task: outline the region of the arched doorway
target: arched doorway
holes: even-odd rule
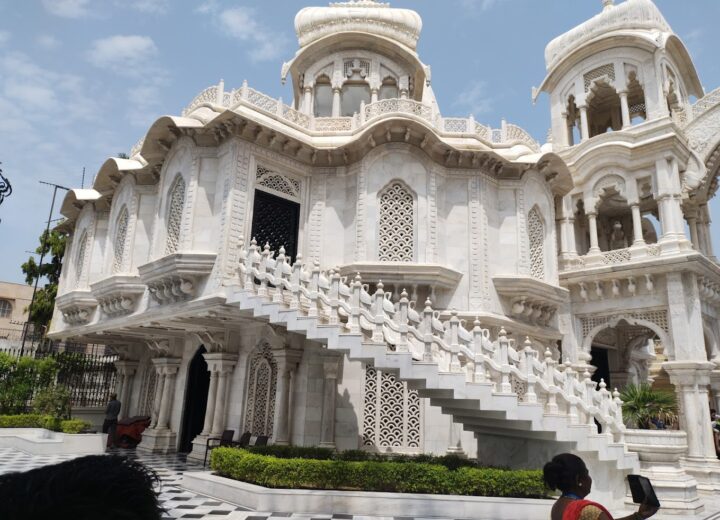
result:
[[[188,368],[188,372],[180,441],[178,451],[188,454],[192,449],[192,442],[195,437],[202,432],[203,427],[210,381],[210,376],[207,363],[202,355],[207,352],[204,346],[201,346],[194,356]]]

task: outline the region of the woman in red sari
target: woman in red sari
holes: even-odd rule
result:
[[[558,455],[545,465],[543,470],[545,483],[552,490],[559,489],[562,493],[561,497],[557,500],[552,509],[551,520],[613,520],[612,515],[601,505],[584,499],[590,492],[593,483],[583,459],[567,453]],[[619,518],[614,520],[642,520],[652,517],[659,509],[643,503],[637,512],[625,517]]]

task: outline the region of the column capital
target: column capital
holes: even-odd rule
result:
[[[685,387],[699,385],[707,386],[710,382],[710,376],[716,365],[714,363],[705,361],[669,361],[662,364],[662,368],[669,374],[672,384],[679,387]]]
[[[114,363],[116,370],[118,374],[127,375],[134,375],[139,365],[139,361],[125,360],[119,360]]]
[[[337,379],[339,374],[340,362],[339,364],[340,358],[338,357],[328,357],[323,357],[323,364],[324,374],[326,378],[331,379]]]
[[[234,369],[238,360],[238,354],[225,352],[212,352],[210,353],[204,353],[203,356],[208,365],[208,370],[211,372],[228,372]]]
[[[158,374],[173,375],[177,373],[180,367],[181,363],[181,359],[177,358],[155,358],[151,360],[155,367]]]

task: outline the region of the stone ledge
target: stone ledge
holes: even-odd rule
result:
[[[107,438],[107,434],[66,434],[38,428],[0,428],[0,447],[11,448],[33,455],[59,455],[74,454],[81,455],[104,454]]]
[[[454,289],[462,278],[463,274],[459,272],[438,264],[399,262],[357,262],[339,267],[340,276],[348,276],[350,280],[359,272],[364,282],[381,280],[386,284],[406,284],[408,289],[413,285],[420,285],[435,286],[439,288]]]
[[[173,253],[138,267],[140,279],[148,286],[151,297],[159,303],[168,303],[192,298],[196,294],[198,281],[210,274],[215,263],[216,253]]]
[[[207,472],[185,472],[180,485],[185,489],[221,500],[240,505],[258,511],[271,511],[301,513],[346,514],[389,517],[398,516],[461,518],[472,518],[476,520],[515,520],[520,518],[544,520],[550,516],[553,500],[486,497],[388,493],[374,492],[283,489],[271,489],[214,475]]]

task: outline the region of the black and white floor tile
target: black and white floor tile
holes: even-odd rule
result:
[[[203,470],[202,465],[188,460],[182,455],[152,455],[137,453],[133,450],[113,450],[114,454],[126,456],[140,461],[155,471],[160,478],[159,497],[165,512],[162,520],[187,519],[212,520],[384,520],[443,520],[438,518],[427,519],[404,517],[374,517],[345,514],[301,514],[286,512],[258,512],[239,506],[187,491],[179,486],[182,474],[186,471],[194,471]],[[74,457],[66,455],[33,456],[11,448],[0,448],[0,474],[18,471],[25,471],[39,467],[58,463]]]

